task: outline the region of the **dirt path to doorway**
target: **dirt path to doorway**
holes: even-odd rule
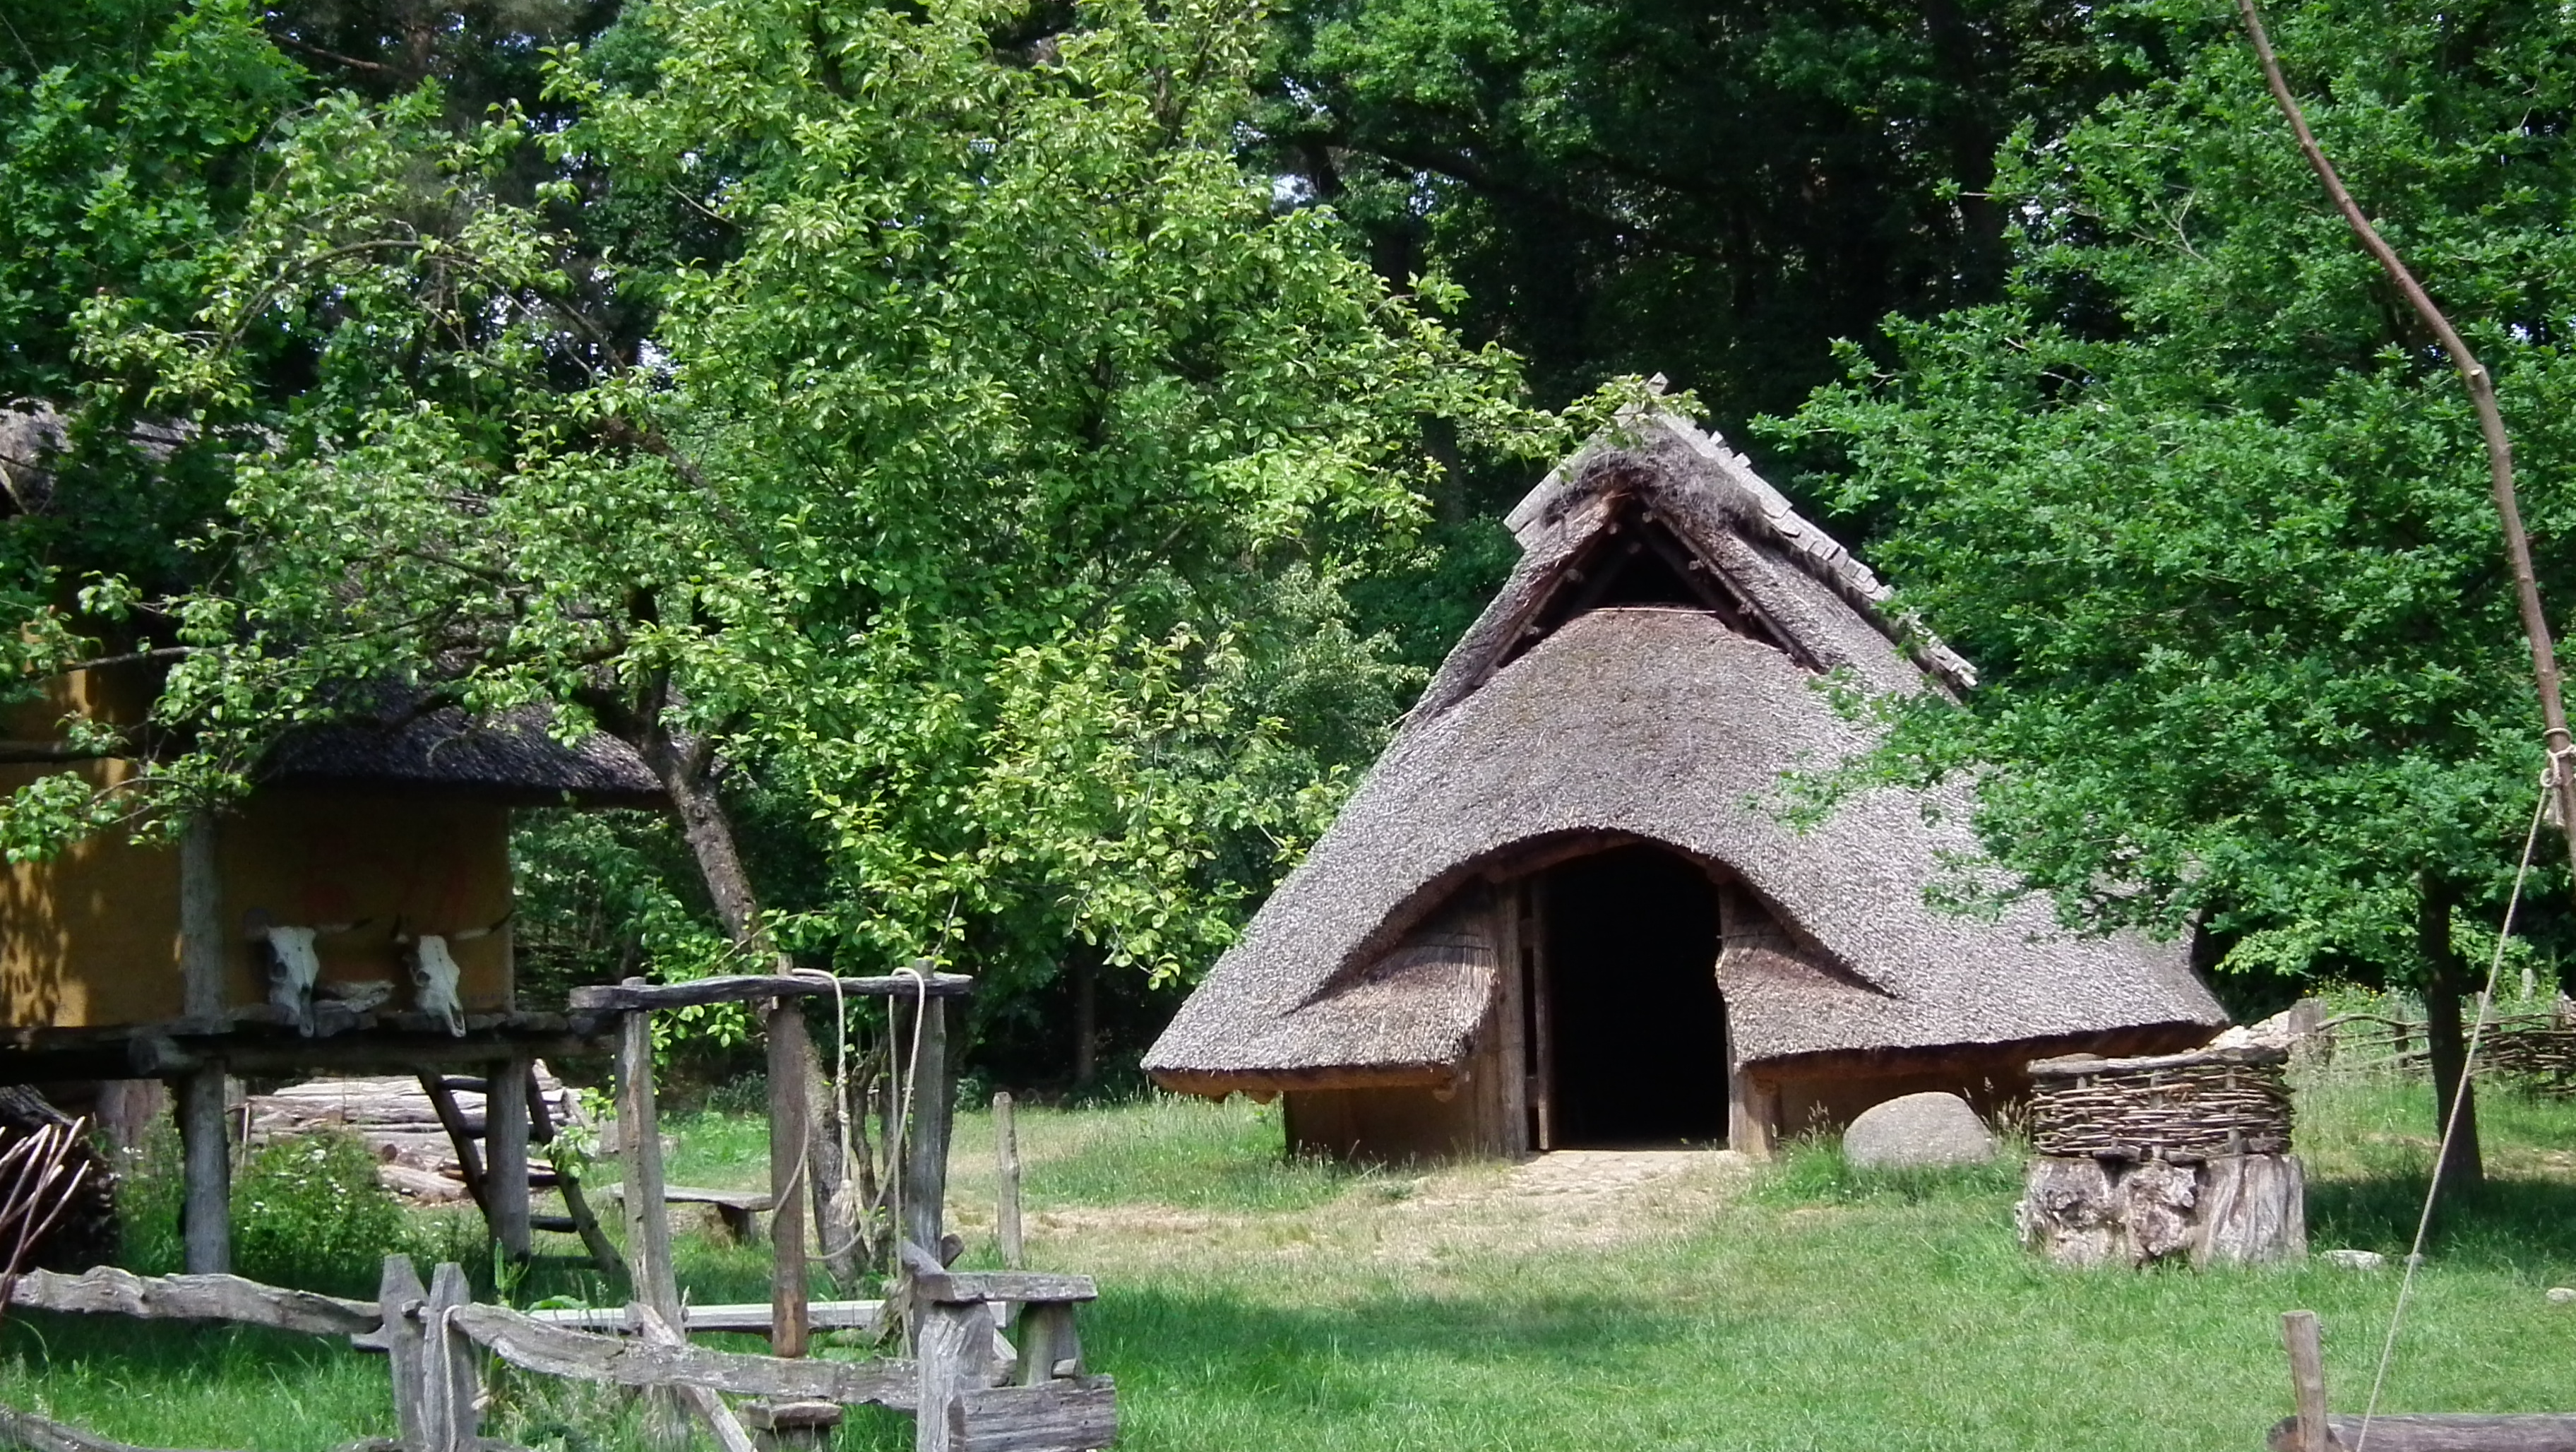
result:
[[[1079,1258],[1105,1264],[1131,1260],[1142,1267],[1168,1255],[1200,1253],[1364,1258],[1391,1267],[1432,1267],[1457,1258],[1560,1254],[1690,1233],[1727,1202],[1749,1177],[1753,1161],[1727,1150],[1599,1151],[1559,1151],[1516,1164],[1472,1164],[1411,1176],[1368,1177],[1329,1202],[1306,1208],[1268,1212],[1190,1210],[1152,1203],[1047,1207],[1030,1216],[1031,1241],[1055,1241]]]

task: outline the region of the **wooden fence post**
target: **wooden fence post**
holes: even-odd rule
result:
[[[992,1385],[994,1325],[990,1307],[982,1301],[962,1303],[933,1302],[915,1307],[920,1329],[917,1356],[920,1382],[916,1408],[915,1452],[955,1452],[959,1427],[955,1409],[962,1394]]]
[[[387,1255],[383,1262],[378,1305],[382,1320],[379,1334],[387,1350],[398,1438],[406,1452],[423,1452],[430,1447],[426,1406],[425,1363],[422,1328],[417,1316],[429,1297],[409,1255]]]
[[[2296,1452],[2330,1452],[2332,1445],[2327,1423],[2327,1401],[2322,1364],[2319,1322],[2314,1311],[2294,1310],[2283,1314],[2283,1333],[2291,1367],[2297,1423]]]
[[[633,1273],[635,1297],[675,1324],[682,1315],[672,1262],[654,1082],[652,1038],[648,1011],[634,1010],[622,1016],[617,1074],[619,1133],[628,1257]],[[643,986],[641,978],[629,978],[628,986]]]
[[[771,1343],[773,1355],[799,1358],[807,1353],[809,1338],[806,1199],[802,1181],[814,1172],[807,1123],[812,1091],[806,1077],[811,1057],[801,1000],[784,998],[772,1000],[765,1023],[768,1072],[771,1241],[773,1248]]]
[[[471,1289],[461,1265],[443,1262],[435,1269],[427,1299],[421,1310],[426,1444],[434,1452],[478,1452],[480,1423],[479,1351],[463,1332],[450,1325],[447,1311],[472,1303]]]
[[[528,1100],[532,1066],[528,1055],[516,1055],[489,1066],[485,1099],[485,1178],[490,1227],[505,1256],[524,1262],[533,1252],[530,1212],[529,1173],[530,1118]]]
[[[180,1084],[179,1113],[183,1162],[183,1227],[185,1271],[194,1275],[230,1272],[229,1197],[231,1170],[225,1070],[220,1060],[190,1073]]]
[[[917,1001],[918,1053],[914,1062],[909,1123],[901,1153],[903,1223],[902,1235],[937,1256],[942,1243],[946,1162],[951,1130],[953,1095],[948,1069],[945,999],[932,997]],[[898,1044],[899,1053],[910,1046]]]
[[[1023,1269],[1024,1247],[1020,1194],[1020,1164],[1016,1142],[1014,1100],[1008,1092],[998,1092],[993,1100],[998,1167],[997,1236],[1004,1265],[1011,1270]]]

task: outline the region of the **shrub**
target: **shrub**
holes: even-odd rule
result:
[[[375,1158],[359,1137],[338,1132],[316,1132],[278,1139],[256,1149],[233,1187],[233,1256],[236,1273],[268,1284],[365,1297],[377,1290],[384,1255],[411,1249],[409,1227],[399,1202],[377,1179]]]

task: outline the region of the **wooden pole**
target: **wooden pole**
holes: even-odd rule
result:
[[[406,1450],[427,1447],[429,1416],[425,1404],[424,1346],[422,1328],[415,1316],[429,1298],[409,1255],[396,1254],[384,1257],[379,1292],[380,1336],[387,1350],[399,1441]]]
[[[452,1325],[444,1312],[472,1303],[472,1291],[461,1266],[444,1262],[435,1269],[423,1310],[423,1366],[427,1383],[425,1405],[426,1443],[431,1452],[476,1452],[480,1445],[481,1391],[479,1380],[480,1352],[463,1332]]]
[[[758,1452],[758,1448],[738,1418],[714,1389],[680,1383],[675,1389],[714,1436],[723,1452]],[[650,1306],[639,1302],[630,1309],[641,1339],[649,1344],[667,1347],[686,1346],[685,1338]]]
[[[2327,1420],[2327,1407],[2318,1318],[2313,1311],[2295,1310],[2283,1314],[2283,1334],[2289,1357],[2296,1409],[2296,1452],[2331,1452]]]
[[[2554,794],[2572,862],[2576,862],[2576,770],[2570,770],[2569,754],[2576,751],[2564,707],[2553,641],[2538,588],[2528,538],[2519,512],[2511,447],[2490,375],[2433,299],[2363,213],[2314,136],[2284,74],[2254,0],[2236,1],[2275,102],[2289,122],[2300,150],[2352,232],[2440,342],[2469,395],[2478,418],[2489,466],[2491,491],[2515,585],[2518,610],[2529,647],[2550,759],[2548,781]]]
[[[192,1274],[218,1274],[230,1271],[229,1211],[230,1149],[225,1097],[226,1074],[219,1063],[195,1071],[180,1084],[179,1115],[183,1157],[183,1229],[185,1270]]]
[[[490,1229],[505,1255],[515,1260],[525,1261],[533,1252],[530,1210],[529,1171],[530,1118],[528,1101],[531,1061],[522,1055],[494,1063],[487,1081],[485,1103],[485,1178]]]
[[[1000,1253],[1006,1268],[1014,1270],[1024,1269],[1024,1247],[1020,1192],[1020,1164],[1016,1138],[1013,1096],[1001,1091],[993,1097],[998,1173],[997,1230]]]
[[[909,1124],[901,1151],[901,1196],[905,1237],[934,1255],[941,1254],[946,1163],[951,1129],[953,1089],[947,1065],[947,1029],[944,999],[932,998],[914,1005],[918,1018],[918,1054],[914,1062]]]
[[[801,999],[773,1000],[766,1016],[772,1245],[773,1251],[771,1341],[774,1356],[804,1357],[809,1343],[806,1200],[803,1181],[810,1172],[808,1119],[812,1090],[806,1078],[811,1057]]]
[[[219,1060],[197,1068],[180,1085],[179,1119],[183,1146],[183,1228],[185,1269],[191,1273],[224,1273],[230,1270],[229,1215],[230,1158],[225,1108],[225,1067]],[[184,1016],[195,1021],[221,1022],[226,1008],[226,963],[221,928],[220,882],[214,817],[200,810],[188,816],[179,841],[179,952]]]
[[[653,1307],[667,1321],[677,1324],[682,1316],[672,1263],[653,1074],[653,1050],[648,1012],[626,1013],[621,1024],[618,1070],[618,1115],[624,1210],[636,1300]]]

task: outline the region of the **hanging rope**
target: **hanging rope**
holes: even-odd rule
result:
[[[2476,999],[2476,1015],[2466,1047],[2459,1078],[2436,1150],[2434,1165],[2353,1452],[2366,1452],[2369,1436],[2419,1267],[2464,1107],[2469,1102],[2477,1059],[2501,967],[2535,851],[2539,830],[2569,753],[2559,748],[2551,750],[2551,763],[2542,775],[2541,786],[2484,985]]]

